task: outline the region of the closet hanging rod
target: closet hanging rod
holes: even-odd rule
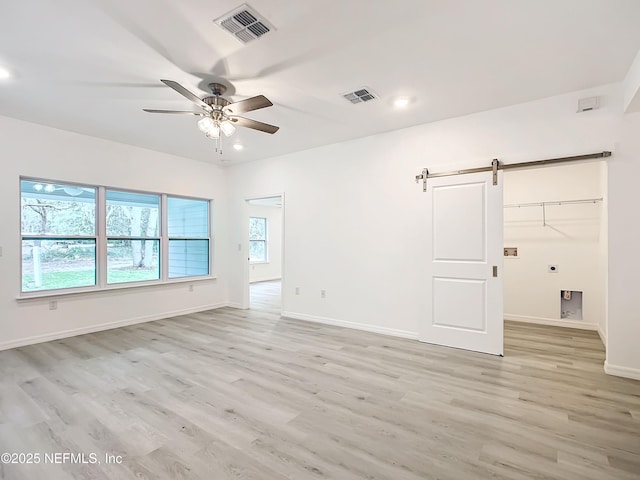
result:
[[[542,207],[552,205],[565,205],[584,204],[597,203],[603,201],[602,197],[596,198],[573,200],[565,200],[559,201],[539,202],[530,203],[512,204],[508,204],[504,205],[504,208],[536,207]]]

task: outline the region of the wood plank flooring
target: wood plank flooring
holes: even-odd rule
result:
[[[253,479],[257,480],[358,479],[418,480],[427,479],[562,479],[599,480],[640,478],[640,382],[605,375],[602,370],[604,350],[595,332],[507,323],[504,359],[359,331],[278,318],[279,283],[254,284],[253,309],[244,311],[226,308],[0,352],[0,452],[40,453],[40,464],[0,464],[0,478],[14,480],[37,479]],[[85,454],[84,464],[59,457],[59,463],[45,462],[44,454],[59,453]]]

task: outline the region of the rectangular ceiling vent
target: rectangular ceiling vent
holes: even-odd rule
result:
[[[243,43],[247,43],[263,36],[271,31],[275,30],[272,24],[259,14],[247,4],[243,5],[224,15],[215,20],[214,23],[233,35],[237,39]]]
[[[379,97],[370,89],[364,87],[354,91],[342,94],[344,98],[354,104],[362,103],[370,101]]]
[[[579,113],[594,110],[599,108],[600,104],[600,98],[596,96],[597,97],[591,97],[587,98],[579,99],[578,104],[578,108],[577,112]]]

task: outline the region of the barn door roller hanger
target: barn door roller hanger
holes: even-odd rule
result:
[[[423,187],[423,192],[427,192],[427,179],[432,178],[457,175],[481,172],[492,171],[493,175],[493,185],[497,185],[498,178],[497,171],[504,170],[554,164],[575,161],[581,161],[608,157],[612,156],[610,151],[603,151],[596,153],[574,156],[532,161],[512,164],[501,164],[497,159],[493,159],[491,166],[449,171],[448,172],[430,173],[427,168],[423,168],[421,174],[414,176],[417,184],[422,179]]]

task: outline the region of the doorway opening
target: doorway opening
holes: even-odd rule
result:
[[[281,280],[274,280],[270,281],[263,281],[250,284],[250,309],[279,316],[282,310],[281,305],[282,288],[281,287]]]
[[[607,161],[589,161],[506,171],[504,177],[504,320],[597,331],[606,347],[607,247],[608,232],[606,203],[607,191]]]
[[[282,308],[282,294],[284,230],[284,195],[280,194],[247,199],[248,209],[248,272],[249,308],[280,315]]]

